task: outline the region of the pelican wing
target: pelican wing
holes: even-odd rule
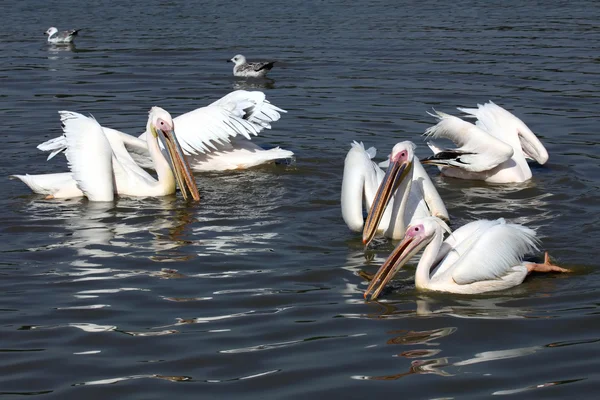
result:
[[[218,149],[219,145],[228,145],[234,137],[241,135],[250,141],[252,135],[256,136],[262,129],[271,129],[271,123],[280,119],[282,113],[286,111],[270,103],[263,92],[253,91],[237,90],[226,95],[208,106],[197,109],[174,118],[178,139],[184,151],[188,155],[202,153],[209,153]],[[129,152],[134,153],[135,161],[144,167],[152,167],[148,160],[148,152],[144,133],[137,138],[122,132],[114,130],[118,134]],[[38,150],[51,152],[48,160],[67,148],[64,136],[60,136],[49,140],[37,146]]]
[[[548,155],[547,151],[541,142],[523,121],[510,112],[490,101],[484,105],[478,104],[478,109],[470,108],[459,108],[459,110],[478,119],[476,125],[502,141],[507,135],[517,135],[524,153],[529,158],[533,159],[540,164],[544,164],[548,159]]]
[[[256,136],[262,129],[247,121],[234,115],[229,111],[219,106],[208,106],[191,111],[175,118],[174,122],[178,140],[182,148],[188,156],[189,154],[207,153],[217,149],[217,145],[225,145],[231,142],[231,138],[242,134],[247,140],[251,140],[251,134]]]
[[[426,204],[432,216],[440,218],[446,221],[449,220],[448,212],[436,188],[417,157],[415,155],[414,160],[414,175],[413,179],[417,179],[421,182],[422,194]]]
[[[86,117],[78,113],[66,111],[59,111],[66,142],[66,156],[72,173],[77,185],[90,201],[113,201],[114,195],[112,165],[112,152],[111,147],[101,127],[95,119]]]
[[[275,106],[268,101],[265,94],[259,91],[253,91],[237,90],[226,95],[220,99],[209,105],[219,106],[228,110],[236,116],[244,119],[254,124],[266,129],[271,129],[270,123],[280,120],[281,114],[288,112]]]
[[[501,218],[490,226],[482,226],[455,246],[453,250],[458,256],[451,271],[452,277],[457,284],[462,285],[480,281],[498,279],[507,274],[514,267],[522,264],[524,255],[538,250],[535,231],[520,225],[507,223]]]
[[[50,152],[49,157],[48,155],[47,160],[51,159],[56,155],[65,150],[66,150],[66,140],[64,135],[58,136],[60,137],[53,138],[38,145],[36,149],[42,150],[40,151]]]
[[[376,154],[376,149],[372,147],[366,150],[363,143],[354,141],[345,159],[341,195],[341,203],[342,215],[344,220],[351,230],[356,231],[362,230],[363,224],[363,198],[367,203],[367,211],[371,206],[377,191],[379,184],[383,178],[384,172],[371,160]]]
[[[428,159],[438,165],[446,165],[460,168],[474,172],[486,171],[510,159],[514,153],[512,147],[501,140],[493,136],[480,127],[451,115],[436,111],[436,113],[431,115],[437,118],[439,122],[426,130],[425,135],[434,139],[442,138],[450,140],[459,147],[452,149],[442,149],[433,144],[427,143],[434,152],[434,156]]]
[[[54,196],[55,198],[78,197],[83,196],[83,194],[76,184],[78,183],[74,180],[71,172],[66,172],[64,173],[41,174],[29,175],[31,174],[20,175],[10,175],[11,178],[18,178],[30,188],[34,193]]]
[[[123,132],[110,128],[102,127],[112,147],[117,138],[120,142],[125,145],[128,150],[138,154],[148,156],[147,146],[146,141]],[[47,159],[49,160],[67,148],[67,142],[65,136],[61,134],[61,136],[48,140],[38,145],[37,148],[42,151],[51,152]],[[111,137],[106,133],[111,132]]]

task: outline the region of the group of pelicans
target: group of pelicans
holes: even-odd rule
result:
[[[345,160],[341,199],[343,219],[352,231],[363,231],[363,244],[367,245],[377,233],[401,241],[373,277],[364,294],[365,298],[376,299],[399,269],[423,249],[415,274],[416,289],[456,293],[471,294],[502,290],[521,284],[529,272],[568,272],[568,270],[552,264],[546,251],[544,263],[525,262],[523,257],[539,249],[535,231],[521,225],[508,223],[504,219],[472,221],[452,232],[447,223],[448,213],[435,187],[421,164],[437,165],[444,176],[498,183],[514,183],[527,181],[532,175],[527,158],[543,164],[548,160],[548,153],[537,137],[519,118],[491,101],[474,109],[458,109],[478,121],[473,124],[455,116],[439,112],[430,115],[438,119],[437,124],[426,130],[425,135],[433,139],[449,139],[458,147],[445,149],[432,142],[427,143],[434,154],[420,161],[414,154],[415,144],[407,141],[395,144],[387,161],[378,165],[371,160],[375,155],[375,148],[365,149],[364,144],[354,142]],[[368,212],[367,218],[363,221],[363,201]],[[449,234],[444,241],[445,232]]]
[[[451,140],[457,147],[445,150],[433,142],[427,143],[434,154],[420,161],[414,154],[415,144],[406,140],[395,145],[387,161],[377,164],[372,161],[376,151],[354,141],[345,159],[341,198],[342,216],[349,229],[363,232],[363,243],[367,246],[376,234],[401,241],[373,278],[365,293],[375,299],[401,267],[424,248],[416,271],[415,282],[418,289],[458,293],[479,293],[505,289],[520,284],[530,272],[569,271],[549,263],[547,252],[544,263],[525,262],[523,257],[539,249],[535,230],[503,220],[480,220],[469,223],[452,232],[447,224],[449,217],[444,204],[422,164],[437,165],[445,176],[497,183],[513,183],[527,181],[532,175],[527,160],[532,159],[543,165],[548,159],[547,151],[535,135],[520,119],[494,103],[490,102],[475,109],[460,109],[477,120],[475,124],[441,112],[430,114],[439,120],[425,132],[429,138]],[[178,184],[184,198],[200,199],[192,171],[219,171],[248,168],[281,159],[293,157],[293,153],[278,147],[266,151],[249,140],[279,119],[284,110],[270,103],[262,92],[237,90],[208,105],[174,118],[162,108],[154,107],[150,110],[144,133],[137,137],[99,124],[94,118],[68,111],[59,111],[64,134],[40,144],[37,149],[50,152],[48,160],[64,150],[70,172],[35,175],[14,175],[37,193],[46,195],[46,199],[84,197],[91,201],[112,201],[115,196],[162,196],[174,193]],[[157,179],[148,173],[149,168],[156,171]],[[363,207],[369,213],[363,221]]]
[[[532,175],[527,158],[544,165],[549,154],[534,133],[516,116],[491,101],[472,109],[458,109],[476,120],[475,124],[445,113],[432,113],[438,123],[426,130],[425,135],[433,139],[449,139],[457,146],[448,150],[432,142],[427,143],[434,155],[420,161],[414,154],[415,144],[407,141],[395,144],[387,161],[377,164],[372,161],[376,151],[354,141],[345,159],[341,198],[342,216],[349,229],[363,232],[363,243],[367,246],[376,234],[401,241],[371,280],[364,295],[376,299],[399,269],[423,249],[414,277],[417,289],[469,294],[500,290],[519,285],[530,272],[569,272],[550,263],[547,252],[543,263],[524,262],[524,256],[538,250],[539,243],[534,230],[520,225],[508,223],[503,219],[473,221],[453,231],[448,227],[449,216],[444,204],[422,164],[437,165],[444,176],[496,183],[515,183],[527,181]],[[46,199],[84,197],[91,201],[112,201],[115,196],[162,196],[175,193],[177,184],[186,200],[189,196],[197,202],[200,198],[192,171],[219,171],[248,168],[277,160],[293,157],[293,153],[279,148],[265,150],[251,142],[251,137],[270,127],[286,111],[269,103],[263,92],[237,90],[208,105],[174,118],[164,109],[155,106],[150,110],[144,133],[136,137],[114,129],[101,126],[94,118],[68,111],[59,111],[64,135],[39,144],[38,149],[50,152],[48,160],[64,150],[70,172],[35,175],[14,175],[37,193],[46,195]],[[247,76],[264,76],[274,63],[253,65],[239,54],[233,58],[234,72],[246,69]],[[47,32],[49,39],[71,41],[76,31],[62,32],[51,27]],[[157,178],[147,173],[155,169]],[[363,208],[369,213],[363,220]]]

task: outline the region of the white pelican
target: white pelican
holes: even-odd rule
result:
[[[271,104],[263,92],[238,90],[230,93],[206,107],[202,107],[174,118],[174,122],[177,127],[177,138],[194,171],[219,171],[248,168],[276,160],[293,157],[293,152],[281,149],[278,147],[266,150],[251,142],[251,135],[256,135],[264,129],[271,129],[271,123],[280,119],[280,113],[285,111]],[[139,165],[144,168],[153,168],[145,140],[148,130],[137,138],[119,131],[111,130],[117,133],[121,141],[125,145]],[[38,144],[38,149],[51,152],[48,159],[65,149],[65,141],[63,136]]]
[[[74,38],[77,34],[80,29],[73,29],[65,31],[59,32],[56,27],[50,27],[44,34],[48,36],[47,41],[52,44],[67,44],[72,42]]]
[[[275,62],[276,61],[251,62],[247,62],[246,58],[242,55],[238,54],[231,59],[226,62],[232,62],[235,64],[233,68],[233,75],[237,77],[264,77],[272,68]]]
[[[150,110],[147,125],[147,147],[154,164],[158,179],[154,178],[136,164],[120,141],[118,132],[108,129],[103,129],[96,120],[77,113],[66,111],[60,112],[66,146],[66,155],[71,173],[39,175],[13,175],[25,183],[36,193],[47,194],[49,198],[65,198],[85,196],[91,201],[112,201],[115,194],[127,196],[162,196],[174,193],[177,181],[185,199],[188,189],[194,200],[199,201],[199,194],[192,174],[174,133],[174,123],[169,113],[162,108],[154,107]],[[159,147],[159,141],[164,142],[169,156],[168,161]]]
[[[523,257],[527,254],[538,250],[535,231],[521,225],[506,223],[504,219],[492,220],[480,220],[469,223],[456,230],[444,241],[444,231],[451,232],[447,225],[435,216],[416,220],[407,228],[405,236],[375,275],[364,294],[365,298],[377,286],[370,299],[376,299],[382,290],[399,269],[424,247],[415,275],[416,289],[465,294],[481,293],[506,289],[521,284],[529,272],[569,272],[569,270],[550,264],[547,252],[543,264],[524,262]]]
[[[543,165],[548,159],[548,153],[538,138],[521,120],[506,110],[490,101],[476,109],[458,108],[471,117],[477,118],[476,125],[454,116],[439,112],[431,115],[439,119],[438,124],[426,130],[425,135],[435,139],[440,138],[449,139],[459,147],[452,149],[443,149],[431,142],[427,143],[435,155],[422,160],[423,164],[438,165],[442,174],[451,177],[466,179],[481,180],[492,183],[512,183],[523,182],[531,178],[532,174],[526,159],[530,158]]]
[[[345,160],[341,198],[342,217],[352,231],[363,231],[363,199],[366,203],[366,208],[369,214],[364,224],[363,241],[367,245],[378,231],[388,238],[399,239],[404,235],[405,228],[413,218],[434,215],[448,220],[448,213],[436,189],[414,153],[415,144],[406,140],[395,145],[389,157],[389,166],[385,174],[379,166],[371,160],[377,151],[373,148],[365,149],[362,143],[353,142]]]

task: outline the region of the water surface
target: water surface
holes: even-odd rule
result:
[[[398,396],[416,398],[484,398],[496,394],[524,398],[596,398],[599,377],[598,284],[600,177],[597,122],[600,106],[599,9],[594,1],[501,2],[407,2],[401,5],[347,2],[203,2],[131,1],[117,5],[110,1],[48,3],[35,0],[6,6],[7,28],[0,43],[0,109],[4,145],[0,174],[53,172],[67,169],[62,155],[49,162],[34,146],[61,133],[57,111],[64,109],[93,114],[102,124],[133,133],[142,132],[149,107],[159,105],[176,115],[207,104],[235,89],[264,90],[272,102],[289,113],[254,140],[265,147],[279,146],[296,152],[296,162],[256,168],[250,171],[197,175],[203,201],[197,206],[184,203],[180,196],[152,199],[122,199],[101,206],[81,200],[45,201],[17,181],[1,180],[0,309],[0,393],[9,399],[29,395],[47,398],[277,398]],[[491,99],[521,117],[541,139],[551,155],[547,166],[533,166],[534,179],[521,185],[492,185],[441,178],[428,168],[451,215],[453,228],[477,218],[505,218],[536,228],[546,250],[573,274],[534,276],[515,289],[475,297],[420,293],[413,286],[414,263],[400,273],[379,302],[364,302],[361,294],[367,285],[358,272],[373,273],[395,245],[384,239],[365,253],[358,234],[349,231],[340,217],[339,198],[344,157],[353,139],[378,148],[378,160],[383,160],[396,141],[413,140],[419,157],[429,154],[420,134],[434,122],[425,111],[470,107]],[[251,59],[278,59],[267,82],[234,79],[226,60],[239,52]],[[74,48],[47,47],[43,32],[50,26],[83,28]]]

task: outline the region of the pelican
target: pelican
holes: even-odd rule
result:
[[[154,178],[136,164],[118,138],[118,132],[103,128],[96,120],[74,112],[64,111],[60,112],[66,146],[66,155],[71,173],[39,175],[12,175],[24,182],[36,193],[47,194],[49,198],[67,198],[85,196],[91,201],[113,201],[115,194],[123,196],[163,196],[175,193],[176,180],[179,185],[183,195],[187,199],[187,189],[194,200],[199,201],[199,193],[189,166],[174,133],[174,123],[169,113],[160,107],[154,107],[150,110],[147,125],[147,147],[159,179]],[[168,161],[159,147],[159,141],[164,142],[169,156]]]
[[[521,284],[529,272],[569,272],[569,270],[551,264],[547,252],[543,264],[524,262],[522,257],[539,249],[535,231],[521,225],[508,223],[502,218],[495,220],[480,220],[468,223],[455,231],[444,241],[444,232],[450,232],[450,228],[440,219],[433,216],[413,221],[406,231],[405,236],[375,275],[364,294],[365,298],[373,291],[371,299],[376,299],[395,273],[417,253],[424,248],[415,273],[415,282],[417,289],[464,294],[471,294],[502,290]]]
[[[478,118],[475,125],[454,116],[439,112],[431,115],[437,118],[440,122],[426,130],[425,135],[434,139],[443,138],[450,140],[460,147],[452,149],[443,149],[432,142],[427,143],[435,155],[422,160],[423,164],[439,165],[442,175],[464,179],[481,180],[491,183],[516,183],[530,180],[532,174],[526,158],[532,159],[543,165],[548,159],[548,153],[536,135],[519,118],[491,101],[475,109],[457,108],[471,117]]]
[[[51,27],[43,34],[48,35],[47,42],[53,44],[68,44],[72,42],[74,38],[78,33],[81,29],[73,29],[65,31],[59,32],[56,27]]]
[[[233,75],[237,77],[255,77],[253,78],[263,77],[273,68],[275,61],[248,62],[244,56],[240,54],[238,54],[231,59],[226,61],[234,63],[233,71]]]
[[[434,215],[448,220],[448,213],[436,189],[414,153],[415,144],[406,140],[394,146],[388,160],[389,165],[386,173],[375,163],[371,160],[377,152],[374,148],[365,149],[362,143],[353,142],[345,160],[341,198],[342,217],[352,231],[363,231],[363,242],[367,245],[378,232],[389,238],[398,239],[404,235],[405,228],[413,218]],[[369,213],[366,224],[363,219],[363,200]]]
[[[271,123],[280,119],[280,114],[286,111],[271,104],[266,98],[265,94],[259,91],[237,90],[205,107],[199,108],[174,118],[174,122],[177,127],[177,138],[194,171],[221,171],[248,168],[281,159],[292,158],[294,153],[277,147],[266,150],[251,142],[251,135],[255,136],[264,129],[271,129]],[[117,133],[115,140],[119,139],[127,148],[140,167],[152,169],[152,165],[145,140],[148,130],[137,137],[119,131],[111,130]],[[65,149],[65,138],[61,136],[38,145],[38,149],[51,152],[48,160]]]

